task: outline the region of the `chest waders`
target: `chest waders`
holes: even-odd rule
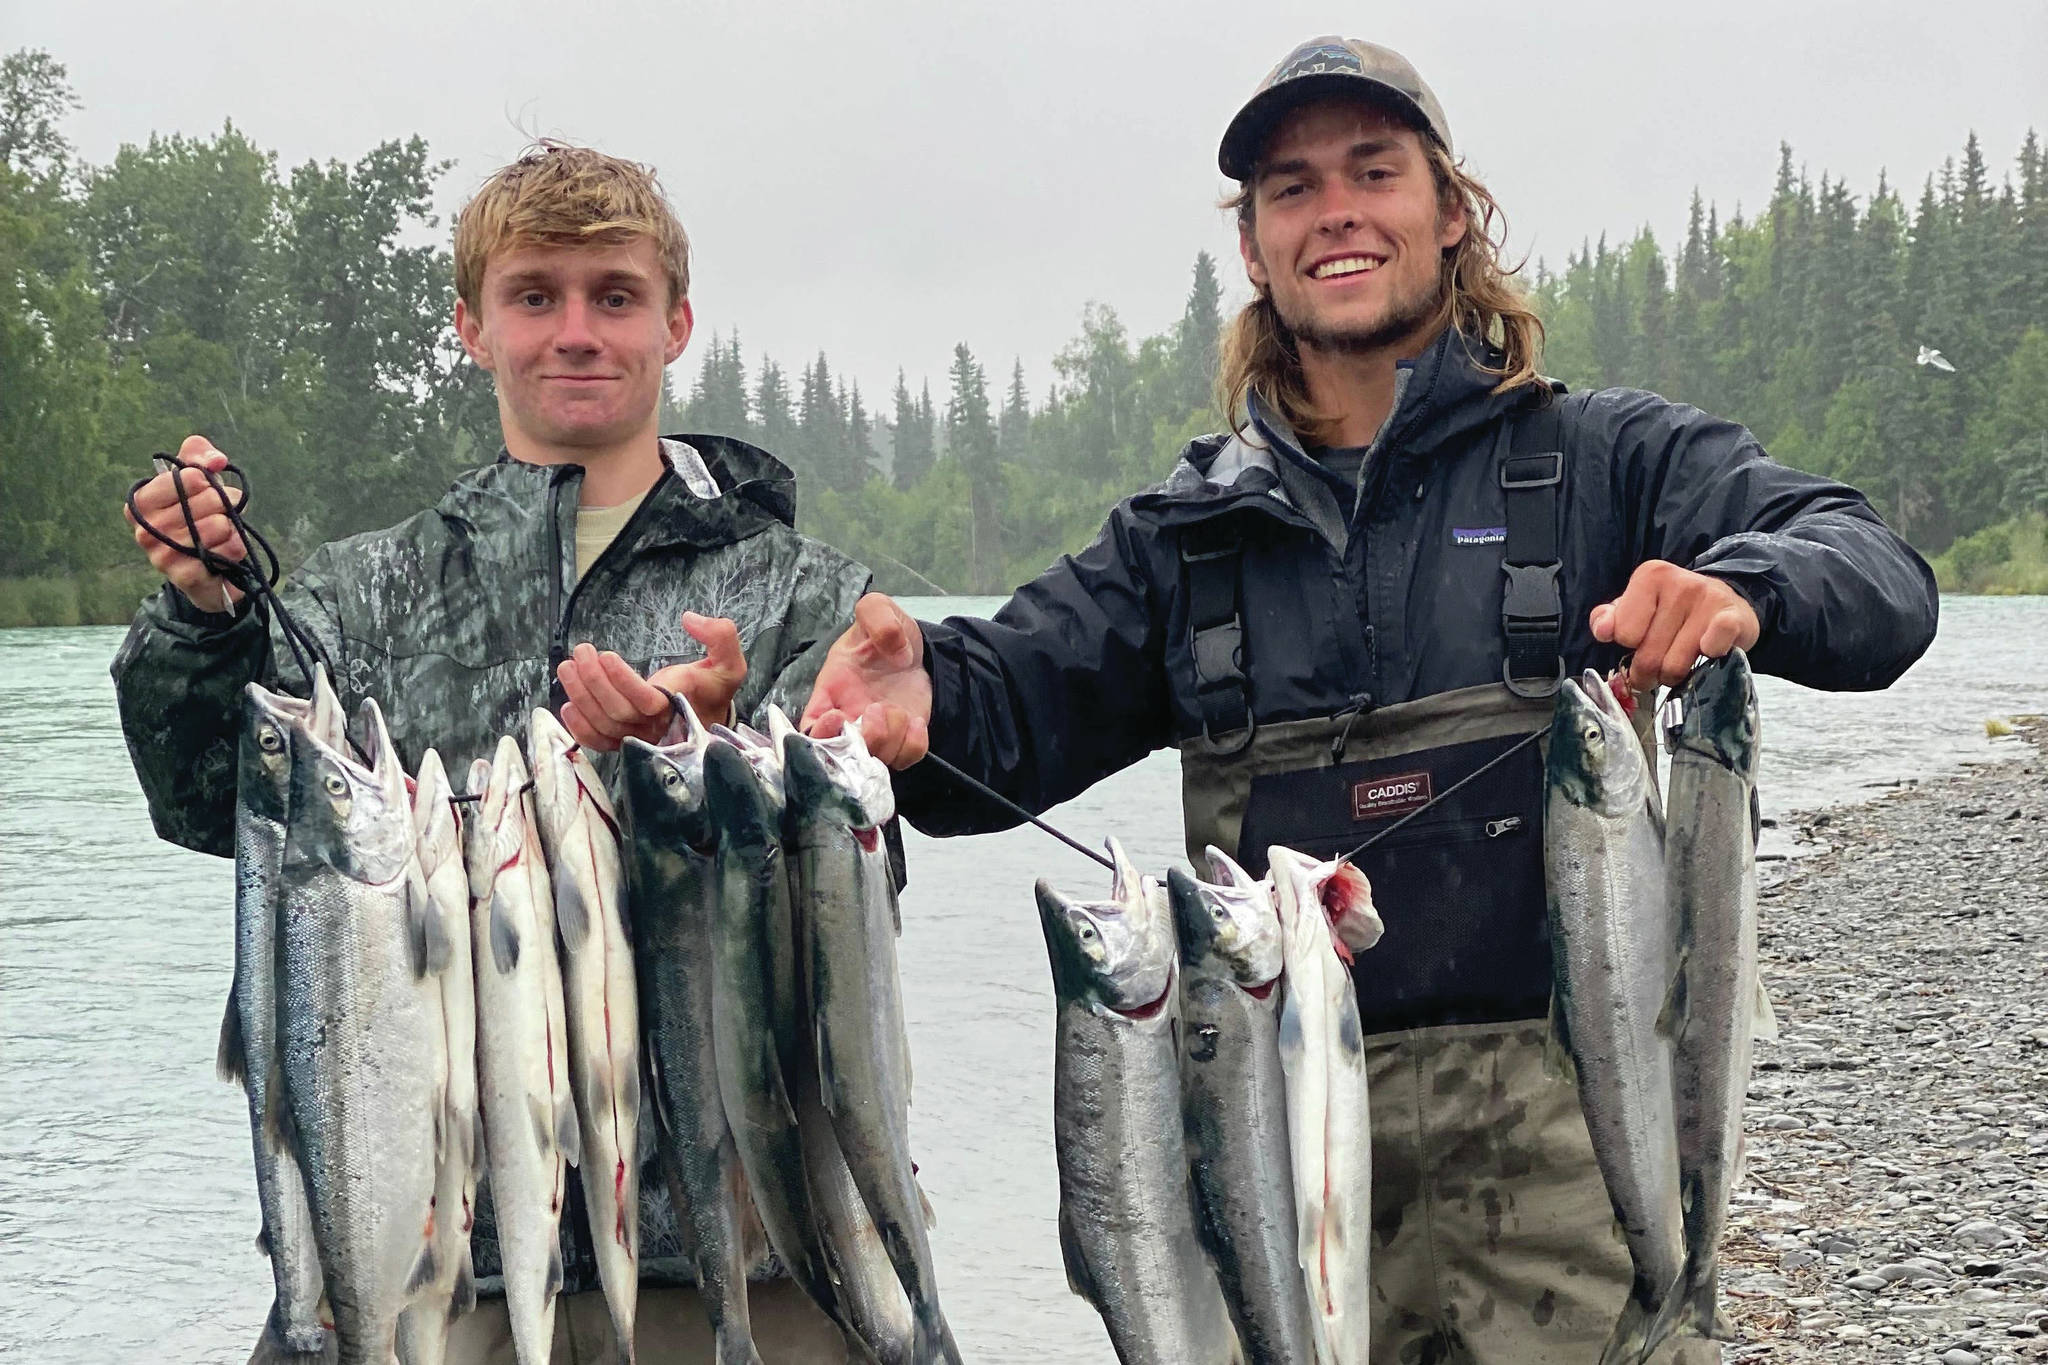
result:
[[[1597,1358],[1629,1292],[1631,1264],[1596,1164],[1574,1084],[1545,1065],[1551,972],[1542,847],[1543,746],[1516,753],[1367,850],[1360,858],[1386,931],[1353,968],[1367,1046],[1372,1122],[1372,1365],[1588,1365]],[[1180,547],[1203,736],[1182,745],[1184,819],[1190,860],[1212,843],[1262,875],[1273,843],[1332,859],[1409,814],[1549,722],[1563,669],[1557,526],[1564,467],[1555,405],[1518,423],[1498,461],[1506,505],[1503,681],[1348,714],[1262,725],[1253,719],[1237,584],[1242,552],[1228,522],[1187,527]],[[1662,1365],[1718,1361],[1715,1345],[1669,1342],[1652,1359]]]

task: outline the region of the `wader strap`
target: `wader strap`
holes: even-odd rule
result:
[[[1195,698],[1202,715],[1204,739],[1212,751],[1224,754],[1238,753],[1251,743],[1256,729],[1250,713],[1247,678],[1244,672],[1243,628],[1239,605],[1243,544],[1233,517],[1187,527],[1179,539],[1189,610],[1189,645],[1195,673]],[[1218,743],[1217,736],[1242,731],[1242,737],[1227,747]]]
[[[1502,566],[1506,579],[1502,611],[1506,650],[1502,676],[1510,691],[1527,699],[1551,696],[1558,690],[1564,675],[1561,648],[1563,610],[1559,582],[1560,564],[1557,539],[1558,507],[1564,460],[1561,446],[1559,400],[1554,395],[1547,405],[1514,425],[1509,452],[1500,464],[1499,478],[1505,497],[1506,535]]]

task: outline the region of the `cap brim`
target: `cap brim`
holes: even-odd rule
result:
[[[1428,118],[1414,98],[1382,80],[1349,72],[1333,71],[1301,76],[1258,93],[1242,108],[1227,127],[1219,147],[1218,166],[1224,175],[1241,183],[1250,179],[1260,149],[1273,123],[1298,105],[1325,96],[1346,95],[1381,104],[1400,114],[1417,132],[1434,137]]]

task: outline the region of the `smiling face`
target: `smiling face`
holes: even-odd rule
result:
[[[475,307],[458,298],[455,324],[471,357],[494,376],[507,445],[517,457],[532,460],[567,459],[577,452],[611,449],[639,441],[651,446],[657,423],[664,367],[683,352],[693,321],[688,299],[674,299],[654,241],[644,237],[625,244],[605,246],[520,245],[492,255],[485,268]]]
[[[1240,246],[1249,276],[1305,348],[1348,353],[1417,349],[1439,314],[1444,295],[1443,252],[1461,241],[1467,228],[1461,208],[1443,205],[1421,135],[1388,113],[1355,99],[1337,98],[1306,103],[1276,123],[1249,189],[1249,221],[1241,220]]]

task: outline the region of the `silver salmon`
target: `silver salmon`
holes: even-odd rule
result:
[[[1315,1360],[1315,1337],[1306,1279],[1301,1269],[1279,1031],[1283,947],[1272,883],[1253,878],[1220,850],[1210,847],[1210,882],[1198,882],[1174,867],[1167,876],[1180,956],[1181,1100],[1187,1151],[1198,1207],[1198,1231],[1213,1260],[1247,1360],[1254,1365],[1308,1365]]]
[[[1601,1357],[1604,1365],[1640,1361],[1670,1330],[1665,1312],[1684,1265],[1671,1043],[1660,1021],[1673,976],[1673,926],[1666,894],[1664,836],[1651,804],[1651,779],[1638,738],[1609,688],[1590,671],[1581,682],[1564,680],[1555,710],[1546,762],[1545,858],[1554,970],[1553,1033],[1572,1061],[1594,1152],[1631,1255],[1634,1273],[1629,1298]]]
[[[572,1090],[581,1124],[578,1171],[595,1255],[622,1365],[632,1365],[639,1266],[639,1115],[641,1098],[638,994],[629,929],[621,830],[603,783],[588,757],[550,712],[537,708],[530,717],[529,742],[539,826],[548,857],[560,945]]]
[[[282,869],[282,909],[277,945],[278,1085],[270,1096],[274,1126],[297,1157],[305,1178],[341,1365],[390,1365],[400,1314],[437,1279],[432,1216],[446,1073],[439,975],[449,966],[449,945],[420,880],[406,781],[374,702],[365,702],[363,720],[371,768],[365,769],[301,727],[293,728],[292,801]]]
[[[717,1365],[760,1365],[752,1339],[746,1279],[749,1263],[742,1213],[751,1207],[741,1163],[719,1094],[717,1058],[713,1040],[714,930],[719,885],[713,858],[714,837],[704,790],[704,753],[712,741],[687,705],[660,747],[629,738],[623,751],[623,788],[630,832],[628,865],[631,923],[640,975],[640,1000],[662,1164],[696,1272],[696,1283],[715,1337]]]
[[[233,979],[216,1058],[221,1076],[242,1084],[248,1102],[262,1227],[258,1242],[270,1260],[276,1295],[264,1330],[270,1347],[281,1359],[317,1359],[330,1344],[322,1307],[322,1277],[303,1177],[295,1160],[276,1140],[264,1121],[276,1047],[276,933],[283,857],[291,794],[292,728],[306,725],[338,749],[342,743],[338,705],[323,668],[316,665],[314,698],[308,702],[251,684],[246,689],[237,763],[235,959]]]
[[[556,1301],[564,1275],[558,1239],[567,1165],[577,1161],[580,1133],[570,1089],[562,987],[556,951],[552,894],[527,795],[527,770],[515,739],[502,737],[492,761],[472,769],[471,789],[484,794],[464,839],[470,886],[472,947],[476,974],[478,1084],[486,1138],[488,1185],[514,1345],[520,1365],[545,1365],[551,1356]]]
[[[1319,1360],[1328,1365],[1366,1365],[1370,1342],[1371,1131],[1362,1028],[1348,965],[1354,953],[1372,947],[1382,929],[1364,874],[1344,861],[1323,862],[1277,845],[1268,854],[1281,932],[1284,978],[1278,1040],[1286,1093],[1286,1107],[1295,1189],[1299,1264],[1306,1279]]]
[[[1055,1152],[1060,1178],[1059,1233],[1069,1286],[1099,1311],[1122,1365],[1228,1365],[1243,1359],[1218,1282],[1195,1231],[1180,1107],[1176,955],[1172,919],[1163,890],[1132,867],[1119,843],[1109,841],[1115,879],[1109,901],[1070,902],[1041,879],[1035,891],[1051,966],[1056,1004],[1054,1083]]]
[[[448,968],[440,974],[445,1066],[442,1133],[434,1196],[433,1229],[436,1275],[430,1291],[400,1318],[400,1358],[408,1365],[437,1365],[445,1358],[448,1327],[454,1318],[473,1309],[477,1295],[470,1242],[478,1184],[484,1155],[477,1087],[475,989],[469,918],[468,883],[460,826],[445,768],[436,750],[424,752],[417,771],[412,807],[420,872],[433,913],[440,920],[451,951]]]
[[[940,1306],[935,1269],[909,1147],[910,1074],[896,951],[896,890],[881,830],[895,813],[888,768],[869,754],[855,725],[830,740],[813,740],[788,728],[771,708],[771,729],[781,735],[802,972],[814,1028],[816,1066],[823,1110],[916,1317],[916,1337],[908,1357],[918,1362],[959,1360]]]
[[[732,738],[708,745],[704,758],[705,792],[715,843],[713,1042],[721,1098],[754,1202],[772,1247],[801,1289],[844,1329],[851,1332],[825,1252],[823,1229],[810,1195],[795,1103],[795,1080],[804,1061],[803,1026],[790,898],[782,849],[782,797],[779,761],[760,736],[723,731]]]
[[[1666,1022],[1673,1037],[1679,1176],[1686,1245],[1686,1276],[1679,1295],[1685,1324],[1702,1335],[1715,1335],[1719,1247],[1741,1158],[1743,1107],[1751,1072],[1752,1026],[1760,996],[1757,953],[1756,786],[1760,725],[1754,682],[1745,655],[1739,650],[1698,667],[1676,697],[1678,718],[1672,729],[1665,870],[1677,937],[1676,981]]]

